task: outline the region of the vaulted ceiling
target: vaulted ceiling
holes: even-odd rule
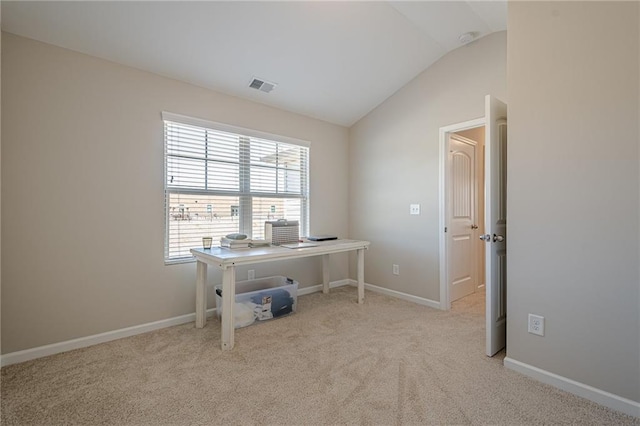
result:
[[[187,82],[211,89],[341,125],[350,126],[448,52],[464,45],[459,39],[462,34],[472,33],[476,39],[506,28],[506,1],[331,2],[208,2],[166,1],[114,2],[2,1],[2,30]],[[278,84],[269,94],[248,87],[254,77]]]

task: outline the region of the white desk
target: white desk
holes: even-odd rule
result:
[[[207,296],[206,292],[207,272],[208,265],[213,265],[223,269],[222,298],[222,304],[223,312],[222,317],[221,344],[222,350],[231,350],[234,346],[234,323],[235,289],[236,277],[235,266],[322,255],[323,259],[323,293],[329,293],[329,255],[333,253],[345,252],[356,250],[357,256],[358,304],[364,303],[364,251],[369,245],[369,241],[343,240],[332,240],[334,241],[314,242],[317,246],[304,248],[292,249],[273,246],[231,250],[226,248],[214,247],[210,249],[190,249],[197,261],[196,300],[196,328],[202,328],[206,323],[206,306]]]

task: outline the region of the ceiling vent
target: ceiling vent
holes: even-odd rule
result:
[[[259,79],[259,78],[254,77],[249,85],[250,88],[262,91],[263,92],[268,93],[272,91],[277,85],[277,83],[269,82],[263,79]]]

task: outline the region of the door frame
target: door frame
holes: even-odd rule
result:
[[[449,262],[447,236],[445,229],[448,225],[447,220],[447,209],[446,202],[447,198],[448,182],[447,175],[449,171],[448,163],[449,139],[449,134],[484,126],[487,123],[485,117],[441,127],[439,133],[439,257],[440,279],[440,310],[450,310],[451,306],[448,282],[449,277],[448,270]]]

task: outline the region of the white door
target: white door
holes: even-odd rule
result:
[[[476,261],[477,257],[476,228],[476,146],[476,142],[454,134],[449,137],[449,173],[450,177],[449,194],[449,256],[449,281],[450,301],[454,301],[474,292],[477,287],[477,272]]]
[[[507,105],[487,94],[485,101],[485,116],[486,120],[485,135],[485,234],[481,236],[486,245],[486,354],[491,357],[506,346],[506,270],[507,266],[506,247],[507,233],[506,191],[507,177],[506,173],[507,155]]]

